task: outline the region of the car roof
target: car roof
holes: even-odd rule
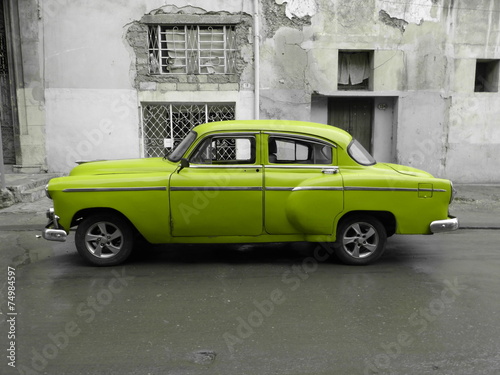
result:
[[[312,135],[321,137],[333,141],[341,147],[346,148],[352,140],[352,136],[344,130],[330,125],[308,122],[284,120],[234,120],[230,121],[212,122],[196,126],[194,129],[198,134],[202,134],[215,131],[255,131],[290,132],[299,133],[305,135]]]

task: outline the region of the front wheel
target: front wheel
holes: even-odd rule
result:
[[[349,218],[341,222],[338,228],[337,235],[337,240],[334,246],[336,255],[343,263],[355,265],[366,265],[375,262],[383,253],[385,249],[385,245],[387,238],[386,230],[379,220],[371,216],[356,215]]]
[[[75,236],[75,242],[78,253],[89,262],[95,265],[102,266],[107,266],[118,265],[127,259],[132,251],[133,245],[133,233],[132,228],[128,221],[119,215],[109,213],[92,215],[86,218],[80,224],[77,229]]]

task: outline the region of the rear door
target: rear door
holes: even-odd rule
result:
[[[263,139],[263,144],[265,165],[264,180],[264,220],[266,232],[272,234],[332,234],[334,218],[343,210],[343,186],[342,177],[336,165],[336,149],[334,144],[316,138],[284,133],[267,133]]]

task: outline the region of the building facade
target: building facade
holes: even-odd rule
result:
[[[68,172],[78,160],[108,159],[163,156],[193,126],[204,122],[235,119],[286,119],[318,122],[338,126],[349,131],[369,149],[378,161],[406,164],[461,183],[500,182],[500,169],[495,164],[500,158],[500,95],[498,91],[500,65],[500,2],[493,0],[464,1],[444,0],[257,0],[250,1],[196,0],[121,0],[76,2],[68,0],[4,0],[2,4],[2,45],[0,65],[2,137],[4,161],[20,172]]]

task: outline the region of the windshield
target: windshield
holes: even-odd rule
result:
[[[197,137],[197,133],[195,131],[191,131],[177,146],[168,156],[168,160],[172,161],[173,162],[178,162],[183,156],[186,151],[194,141]]]
[[[348,152],[351,157],[358,163],[362,165],[371,165],[376,164],[376,160],[370,154],[358,141],[354,139],[350,144],[348,147]]]

